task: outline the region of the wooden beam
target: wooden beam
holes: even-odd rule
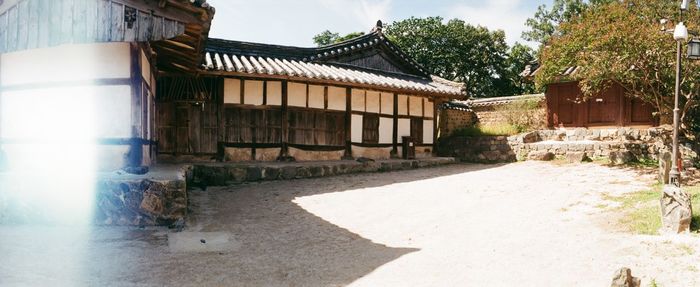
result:
[[[397,140],[398,134],[398,94],[394,92],[393,97],[393,105],[392,138],[392,146],[391,157],[399,158],[398,151],[398,138]]]
[[[130,62],[131,88],[131,137],[136,138],[140,138],[142,134],[142,123],[138,123],[141,121],[141,110],[140,106],[142,89],[141,85],[142,81],[142,75],[140,63],[141,56],[139,47],[137,43],[130,43],[130,48],[131,64]],[[141,165],[143,161],[143,147],[141,144],[133,143],[129,149],[128,154],[127,166],[135,167]]]
[[[280,109],[281,109],[282,131],[282,146],[278,160],[281,161],[285,161],[290,158],[289,153],[288,147],[289,137],[289,129],[288,106],[288,83],[285,79],[283,82],[282,80],[281,93],[282,101]]]
[[[352,131],[352,89],[348,87],[346,89],[346,99],[345,122],[345,151],[343,157],[343,159],[349,160],[353,160],[352,149],[352,141],[351,143]]]

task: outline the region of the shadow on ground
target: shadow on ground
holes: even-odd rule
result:
[[[348,284],[370,273],[376,268],[419,249],[384,246],[371,241],[311,214],[293,202],[295,198],[327,193],[374,187],[470,172],[498,167],[502,165],[451,165],[451,166],[386,173],[359,174],[325,178],[267,182],[190,191],[190,216],[182,233],[195,239],[202,234],[218,233],[227,240],[219,249],[183,248],[172,245],[173,231],[159,228],[136,229],[132,228],[99,227],[78,231],[69,228],[14,226],[0,226],[0,281],[9,284],[111,285],[146,285],[249,286],[335,286]]]

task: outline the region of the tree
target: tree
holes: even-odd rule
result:
[[[511,78],[512,74],[509,70],[508,54],[509,48],[505,41],[505,34],[502,30],[492,31],[480,26],[472,26],[459,19],[454,19],[444,23],[442,17],[412,18],[394,22],[385,28],[385,34],[397,45],[432,74],[451,80],[466,83],[469,95],[473,97],[488,97],[510,95],[516,94],[519,90]]]
[[[530,30],[522,32],[522,38],[528,41],[534,41],[544,45],[548,42],[551,37],[560,34],[559,26],[561,23],[569,21],[579,16],[590,7],[594,7],[616,1],[614,0],[592,0],[588,1],[580,0],[554,0],[551,9],[544,5],[539,6],[535,14],[532,18],[527,19],[525,24]]]
[[[319,47],[326,46],[337,43],[345,41],[357,37],[364,35],[364,32],[353,32],[348,34],[344,36],[340,36],[340,34],[336,33],[326,30],[314,36],[313,39],[314,43]]]
[[[510,49],[507,59],[508,71],[507,79],[511,79],[515,94],[521,94],[534,93],[538,91],[535,85],[532,81],[524,79],[520,75],[528,64],[535,62],[536,58],[536,52],[530,47],[516,42]]]
[[[553,36],[548,46],[541,51],[541,71],[536,77],[536,84],[541,87],[551,83],[564,80],[578,80],[585,99],[599,93],[614,83],[619,84],[624,90],[627,96],[641,99],[655,106],[659,112],[661,123],[670,123],[675,81],[676,44],[671,35],[660,32],[659,19],[677,16],[678,3],[674,1],[656,0],[622,0],[599,5],[593,9],[587,9],[581,16],[562,23],[560,27],[561,34]],[[697,105],[697,93],[700,86],[700,62],[684,60],[682,84],[681,111],[682,121],[687,123],[690,118],[686,118],[687,111]],[[693,5],[685,15],[686,22],[691,30],[697,30],[700,19],[697,7]],[[577,74],[570,78],[562,78],[561,71],[571,66],[578,66]]]

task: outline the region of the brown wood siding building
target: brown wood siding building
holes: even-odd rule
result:
[[[160,154],[214,156],[221,160],[237,161],[250,160],[270,160],[294,158],[298,160],[336,160],[349,157],[387,158],[399,155],[402,136],[411,136],[417,145],[417,153],[428,157],[433,153],[437,126],[436,108],[443,101],[464,97],[464,85],[432,76],[388,40],[378,25],[371,33],[331,46],[316,48],[301,48],[215,39],[210,39],[205,48],[204,60],[198,77],[180,78],[166,74],[159,79],[157,128]],[[184,88],[170,89],[174,84]]]
[[[618,85],[613,85],[602,93],[586,100],[582,100],[582,93],[577,82],[555,83],[548,86],[546,92],[547,119],[549,127],[596,127],[619,126],[650,126],[658,124],[653,115],[654,109],[649,105],[640,100],[624,96],[624,89]]]

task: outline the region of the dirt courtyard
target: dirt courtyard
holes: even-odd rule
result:
[[[141,286],[569,286],[609,286],[614,270],[628,266],[646,287],[653,278],[660,286],[700,286],[700,237],[693,235],[672,237],[631,235],[617,230],[615,217],[601,208],[606,204],[603,194],[619,195],[647,188],[654,180],[630,170],[606,167],[594,164],[560,165],[538,162],[524,162],[505,165],[457,165],[397,172],[351,175],[325,178],[269,182],[191,191],[191,215],[183,232],[159,228],[125,228],[99,227],[87,229],[56,227],[0,226],[0,285]]]

